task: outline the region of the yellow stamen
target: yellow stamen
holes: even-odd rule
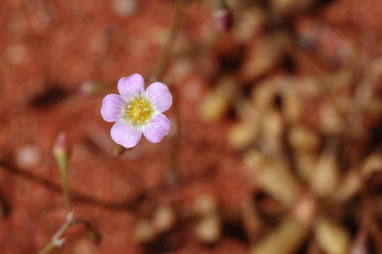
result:
[[[154,112],[154,109],[152,105],[148,99],[140,96],[127,103],[127,104],[124,109],[123,114],[123,118],[128,121],[132,124],[138,126],[139,126],[147,122],[152,116]]]

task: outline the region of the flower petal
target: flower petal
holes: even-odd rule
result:
[[[141,131],[136,129],[127,123],[121,122],[122,121],[117,121],[113,126],[111,129],[110,133],[113,140],[118,144],[126,148],[131,148],[135,146],[140,140],[142,135]]]
[[[118,90],[121,95],[123,99],[127,100],[143,92],[144,92],[144,81],[143,77],[139,74],[136,73],[129,76],[130,77],[125,77],[121,78],[118,82]]]
[[[148,140],[153,143],[157,143],[161,141],[165,135],[166,136],[168,134],[170,126],[170,122],[166,116],[162,114],[157,114],[154,118],[145,128],[143,132],[143,133],[147,140]]]
[[[100,112],[104,120],[108,122],[114,122],[118,120],[118,117],[123,107],[124,103],[124,102],[120,95],[114,94],[110,94],[106,96],[105,96],[102,102],[102,106]]]
[[[154,105],[157,111],[161,113],[169,109],[172,104],[172,96],[168,89],[168,87],[164,84],[160,82],[155,82],[151,84],[150,84],[146,90],[148,96],[151,101]]]

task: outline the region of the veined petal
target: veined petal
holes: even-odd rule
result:
[[[110,133],[113,140],[118,144],[126,148],[131,148],[135,146],[140,140],[142,135],[141,131],[128,124],[121,121],[117,121],[113,126],[111,129]]]
[[[160,82],[155,82],[151,84],[150,84],[146,90],[148,96],[150,100],[154,105],[157,111],[161,113],[169,109],[172,104],[172,96],[169,91],[167,86],[164,84]]]
[[[143,133],[147,140],[148,140],[153,143],[157,143],[161,141],[165,135],[166,136],[168,134],[170,126],[170,122],[166,116],[162,114],[158,113],[160,114],[155,115],[152,121],[146,125],[145,129],[144,129]]]
[[[110,94],[106,96],[105,96],[103,100],[102,105],[100,112],[104,120],[108,122],[114,122],[118,120],[118,117],[122,110],[124,103],[124,102],[120,95],[114,94]]]
[[[130,77],[125,77],[121,78],[118,82],[118,90],[121,95],[123,99],[127,100],[133,97],[138,95],[143,92],[144,92],[144,81],[143,77],[139,74],[136,73],[129,76]]]

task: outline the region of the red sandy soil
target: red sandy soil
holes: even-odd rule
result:
[[[67,241],[62,253],[172,253],[247,253],[249,246],[247,240],[239,234],[224,231],[222,239],[215,245],[204,245],[195,240],[188,224],[177,229],[160,243],[160,248],[155,251],[155,245],[141,245],[134,242],[134,227],[138,219],[149,215],[150,208],[158,204],[171,204],[179,211],[188,210],[195,196],[201,193],[211,193],[218,197],[220,211],[228,226],[237,222],[240,214],[239,208],[241,201],[251,195],[256,189],[248,178],[240,158],[226,143],[226,131],[233,119],[228,117],[216,124],[208,125],[199,120],[198,107],[204,94],[211,88],[210,77],[194,64],[182,75],[165,77],[175,95],[177,105],[166,114],[174,120],[176,109],[179,113],[178,133],[179,137],[176,166],[180,184],[168,185],[166,179],[170,161],[172,134],[159,144],[152,144],[144,140],[135,148],[118,157],[111,155],[112,143],[109,134],[110,124],[103,121],[99,112],[103,96],[110,92],[116,92],[116,86],[111,86],[97,96],[83,96],[78,92],[81,84],[86,81],[114,83],[121,77],[136,72],[141,73],[148,82],[171,22],[173,11],[173,1],[141,1],[138,10],[127,17],[118,17],[109,1],[44,1],[2,0],[0,6],[0,196],[6,211],[0,222],[0,254],[36,253],[50,238],[64,222],[65,214],[59,172],[51,152],[53,142],[61,130],[68,133],[72,146],[69,173],[75,216],[87,219],[102,236],[102,240],[96,245],[87,239],[83,226],[72,227],[66,236]],[[339,1],[330,6],[322,16],[330,24],[351,36],[362,35],[374,50],[370,55],[381,53],[381,38],[382,24],[377,17],[381,17],[381,2],[377,0],[363,1],[360,8],[357,0],[351,1]],[[184,7],[184,14],[180,34],[188,44],[197,43],[215,28],[209,6],[199,1],[187,1]],[[367,31],[379,31],[367,35]],[[369,36],[377,37],[368,41]]]

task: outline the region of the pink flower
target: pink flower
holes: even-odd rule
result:
[[[113,140],[118,144],[126,148],[134,147],[140,141],[142,134],[152,143],[158,143],[167,135],[170,127],[170,123],[167,117],[162,113],[170,108],[172,104],[172,97],[166,85],[160,82],[155,82],[149,85],[145,91],[143,77],[139,74],[133,74],[130,76],[121,78],[118,82],[118,90],[120,94],[108,94],[103,100],[101,110],[101,114],[104,120],[108,122],[115,122],[110,133]]]

